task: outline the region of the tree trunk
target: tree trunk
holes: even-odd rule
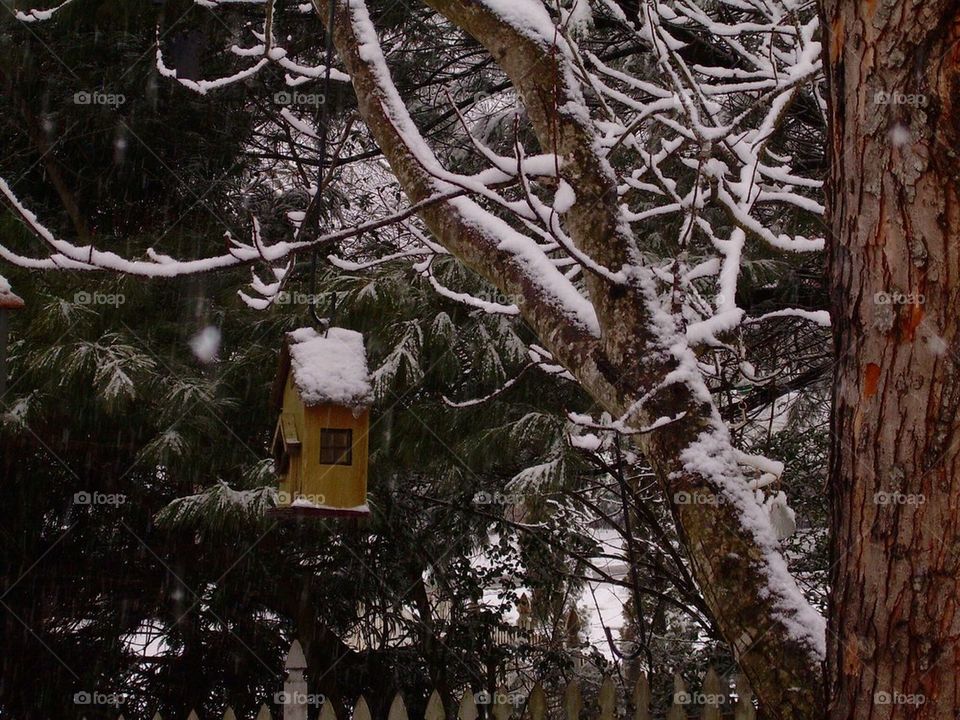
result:
[[[601,331],[596,334],[557,311],[550,284],[531,272],[521,256],[503,249],[501,235],[471,218],[479,210],[462,199],[434,204],[418,213],[441,245],[516,301],[522,314],[544,345],[577,379],[598,404],[632,427],[643,428],[664,417],[677,420],[639,436],[638,444],[659,477],[674,514],[695,577],[708,606],[769,717],[781,720],[805,720],[822,708],[823,619],[807,604],[789,573],[767,521],[745,481],[725,429],[705,387],[688,372],[686,382],[665,382],[678,371],[680,359],[654,336],[643,288],[625,284],[618,287],[592,277],[588,286]],[[580,248],[611,269],[632,262],[633,240],[616,230],[617,202],[604,188],[615,183],[595,156],[592,128],[556,109],[554,78],[567,76],[549,48],[524,38],[523,32],[481,6],[452,0],[430,0],[437,9],[484,43],[521,93],[543,149],[554,148],[563,158],[564,175],[585,206],[571,208],[571,235]],[[430,172],[436,162],[419,135],[392,82],[362,0],[337,1],[332,36],[357,94],[359,111],[411,202],[418,202],[445,189]],[[318,0],[314,0],[318,15],[327,20]]]
[[[960,705],[960,542],[957,412],[960,395],[958,320],[960,316],[960,73],[960,4],[954,0],[847,1],[825,0],[823,10],[831,106],[830,271],[837,363],[832,424],[833,448],[830,472],[833,518],[833,554],[828,665],[831,718],[954,718]]]

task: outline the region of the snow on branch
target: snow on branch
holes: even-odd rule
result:
[[[526,371],[532,368],[537,367],[537,363],[531,362],[526,365],[520,370],[516,376],[507,380],[496,390],[482,397],[463,401],[456,401],[452,400],[445,395],[441,396],[443,403],[449,407],[460,409],[477,406],[485,403],[500,396],[519,381]]]
[[[196,80],[179,77],[177,70],[169,67],[164,62],[160,39],[160,27],[156,28],[156,67],[162,76],[175,80],[182,85],[200,94],[206,94],[210,91],[223,88],[253,77],[270,63],[274,63],[293,74],[287,76],[287,85],[294,86],[320,78],[348,83],[350,79],[346,73],[325,65],[316,67],[304,66],[289,59],[287,49],[277,46],[273,34],[273,21],[275,0],[255,0],[255,4],[265,4],[266,8],[262,34],[253,33],[261,43],[252,47],[242,48],[235,45],[229,49],[237,57],[255,57],[259,58],[255,64],[231,75],[211,80]],[[252,0],[194,0],[199,4],[206,7],[214,8],[226,3],[248,3]]]
[[[182,260],[148,249],[146,260],[128,259],[111,252],[97,250],[93,245],[77,246],[57,238],[39,221],[34,213],[25,207],[12,191],[6,181],[0,178],[0,193],[28,228],[47,245],[50,254],[44,258],[27,258],[0,246],[0,257],[16,265],[36,269],[60,269],[105,270],[143,277],[173,277],[202,273],[259,262],[272,263],[317,246],[327,245],[390,225],[399,223],[433,205],[449,201],[464,194],[460,189],[447,190],[389,215],[338,230],[308,241],[281,241],[268,245],[261,236],[259,222],[253,217],[251,241],[247,243],[237,240],[229,233],[224,234],[228,250],[224,254],[192,260]]]
[[[67,0],[52,8],[45,10],[32,9],[25,11],[16,11],[15,18],[22,22],[28,23],[48,21],[59,11],[73,2],[73,0]]]
[[[680,457],[662,474],[671,480],[683,474],[720,495],[734,508],[737,542],[748,535],[760,552],[763,592],[753,600],[773,603],[789,633],[819,659],[824,653],[823,624],[789,574],[760,494],[783,470],[775,462],[737,450],[712,398],[732,369],[749,384],[764,376],[746,361],[744,336],[764,320],[791,316],[826,325],[830,319],[821,311],[777,310],[752,319],[738,304],[749,264],[774,258],[785,264],[796,263],[796,253],[822,251],[824,239],[802,235],[823,214],[816,143],[807,143],[803,130],[824,119],[818,19],[812,3],[730,0],[641,0],[638,15],[629,19],[614,0],[602,0],[591,11],[607,13],[627,40],[643,49],[627,57],[604,57],[590,41],[586,2],[560,13],[562,28],[541,0],[477,0],[443,6],[463,24],[493,18],[482,41],[518,91],[540,148],[527,152],[530,133],[514,131],[513,144],[474,136],[467,118],[456,112],[483,168],[460,172],[457,154],[437,156],[408,110],[422,99],[398,91],[364,0],[336,0],[333,33],[346,72],[295,63],[272,37],[273,0],[195,0],[207,8],[242,2],[265,5],[265,23],[255,46],[231,50],[253,64],[227,77],[205,81],[182,78],[166,65],[157,41],[157,67],[162,74],[201,94],[249,79],[271,63],[288,73],[288,86],[324,77],[352,81],[366,129],[390,165],[390,187],[405,192],[410,205],[396,210],[385,203],[378,217],[343,224],[310,241],[266,239],[255,216],[246,240],[227,235],[223,253],[193,260],[175,259],[151,248],[146,259],[134,259],[56,238],[0,178],[0,195],[40,242],[43,252],[31,257],[0,246],[0,258],[28,268],[107,270],[146,277],[167,277],[256,264],[244,301],[261,308],[274,302],[290,275],[293,254],[321,247],[333,265],[347,271],[371,270],[384,263],[403,262],[426,276],[440,295],[485,311],[522,316],[546,347],[530,345],[528,366],[582,383],[618,411],[604,418],[571,414],[570,421],[588,430],[630,435],[643,444],[699,421]],[[444,286],[431,271],[438,256],[452,256],[501,290],[513,303],[500,303]],[[409,222],[412,245],[357,243],[333,253],[333,244],[417,216],[433,237]],[[621,370],[610,358],[670,369],[622,395]],[[620,320],[603,304],[616,295],[642,308],[619,338]],[[312,126],[285,110],[279,126],[305,144],[319,136]],[[607,353],[612,344],[646,333],[636,353]],[[24,23],[46,19],[68,3],[51,10],[22,12]],[[512,387],[516,377],[489,396],[453,405],[467,408]],[[653,401],[675,393],[684,400],[669,407]],[[311,185],[311,198],[320,197],[326,178]],[[529,73],[545,61],[557,72]],[[321,4],[314,0],[312,10],[324,20]],[[303,225],[305,212],[290,218]]]
[[[376,102],[382,115],[380,144],[393,144],[408,162],[415,162],[419,167],[417,183],[425,183],[436,192],[459,186],[490,197],[490,189],[487,183],[447,171],[434,154],[413,121],[393,81],[365,3],[360,0],[349,0],[346,6],[352,41],[356,43],[356,57],[366,75],[376,88]],[[599,334],[595,310],[585,296],[554,264],[552,260],[534,239],[522,233],[501,218],[468,197],[459,197],[449,203],[447,210],[456,218],[455,225],[470,229],[476,242],[492,248],[508,260],[512,272],[518,272],[527,286],[536,288],[538,293],[570,319],[594,335]]]

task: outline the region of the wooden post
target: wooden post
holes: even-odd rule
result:
[[[285,666],[287,677],[284,683],[283,700],[283,720],[307,720],[308,702],[308,691],[307,684],[304,674],[307,665],[303,651],[298,640],[294,640],[292,644],[286,660]]]
[[[6,361],[9,323],[8,316],[9,311],[24,308],[24,302],[20,297],[13,293],[5,279],[0,275],[0,401],[6,393],[7,376]]]

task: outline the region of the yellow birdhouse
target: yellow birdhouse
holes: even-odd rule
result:
[[[369,412],[372,396],[363,338],[360,333],[342,328],[330,328],[325,334],[308,327],[289,332],[281,354],[279,371],[274,385],[273,402],[280,412],[271,448],[277,464],[279,486],[277,515],[298,517],[321,516],[359,517],[369,514],[366,498],[368,451]]]

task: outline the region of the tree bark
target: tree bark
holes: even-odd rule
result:
[[[830,472],[833,520],[832,569],[828,658],[829,712],[832,720],[907,718],[955,718],[960,705],[960,586],[960,486],[958,450],[960,267],[960,4],[954,0],[868,0],[864,2],[823,1],[831,122],[831,175],[828,196],[831,294],[837,362],[832,423],[833,445]]]

